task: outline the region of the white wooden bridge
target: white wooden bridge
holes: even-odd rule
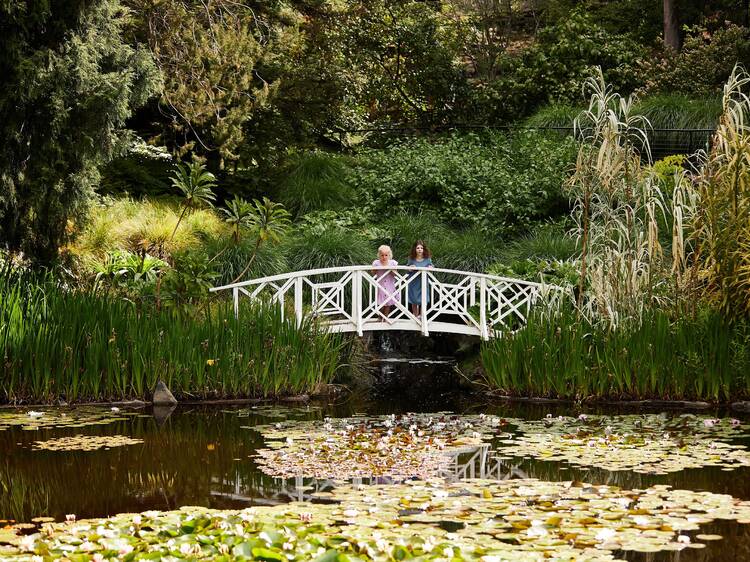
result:
[[[256,300],[265,299],[280,306],[284,315],[294,315],[299,326],[306,315],[323,320],[329,330],[339,332],[356,332],[359,336],[368,331],[404,330],[421,332],[426,336],[433,332],[441,332],[474,335],[487,339],[500,332],[515,329],[524,324],[531,308],[543,297],[555,298],[563,292],[560,287],[498,276],[439,268],[420,268],[404,266],[375,267],[369,266],[350,266],[292,272],[213,288],[212,292],[231,291],[236,316],[242,299]],[[418,314],[414,314],[408,300],[409,285],[417,283],[422,290]],[[393,303],[387,315],[378,302],[378,291]],[[392,276],[392,289],[387,287],[386,275]]]

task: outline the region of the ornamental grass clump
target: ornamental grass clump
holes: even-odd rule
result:
[[[650,154],[646,129],[650,126],[647,120],[633,111],[635,101],[632,96],[626,99],[612,92],[600,73],[586,81],[586,87],[591,93],[589,107],[574,121],[577,134],[584,140],[580,145],[574,173],[567,182],[567,188],[573,199],[574,232],[581,241],[581,262],[577,304],[590,320],[602,320],[613,327],[626,320],[640,321],[646,310],[660,299],[660,287],[663,283],[663,250],[659,241],[659,217],[667,212],[658,180],[648,168],[642,165],[642,154]]]
[[[750,83],[750,74],[737,66],[725,86],[722,104],[723,111],[710,151],[702,156],[702,165],[695,181],[698,201],[691,225],[695,248],[694,261],[703,288],[718,308],[731,317],[747,317],[750,313],[750,98],[745,91]]]

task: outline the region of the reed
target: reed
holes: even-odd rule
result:
[[[51,277],[40,280],[7,271],[0,281],[0,351],[4,358],[0,379],[0,402],[37,402],[102,400],[147,398],[158,380],[162,379],[179,398],[215,398],[273,396],[306,393],[333,379],[344,345],[342,337],[321,332],[309,319],[299,327],[281,317],[278,307],[241,307],[240,317],[235,319],[229,302],[213,303],[196,317],[178,309],[157,310],[150,307],[139,308],[125,300],[67,291],[57,285]]]
[[[747,351],[750,340],[750,324],[731,323],[717,311],[703,310],[693,316],[675,318],[660,310],[650,310],[637,322],[619,325],[613,329],[598,323],[591,323],[577,314],[573,306],[563,306],[553,314],[538,313],[531,316],[526,326],[517,332],[494,339],[483,345],[481,355],[485,381],[491,388],[513,395],[578,399],[689,399],[725,402],[748,396],[750,381],[750,355]]]

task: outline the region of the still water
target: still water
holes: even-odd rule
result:
[[[263,474],[255,464],[254,452],[265,445],[262,436],[252,427],[288,419],[304,420],[368,415],[448,411],[464,414],[491,414],[507,417],[536,420],[552,415],[573,415],[583,411],[570,405],[505,403],[492,404],[456,391],[451,365],[440,360],[411,362],[394,356],[376,367],[373,391],[366,400],[348,394],[335,400],[302,404],[222,406],[181,406],[171,411],[131,410],[121,420],[100,425],[25,430],[15,426],[0,432],[0,519],[24,522],[43,515],[63,521],[68,513],[83,518],[149,510],[170,510],[187,504],[232,509],[310,499],[308,494],[336,485],[330,482],[302,479],[280,480]],[[688,469],[662,476],[573,467],[564,462],[548,462],[519,458],[497,461],[479,451],[458,456],[449,478],[479,477],[494,478],[534,478],[557,481],[578,480],[595,484],[608,484],[630,489],[665,483],[677,488],[729,494],[739,499],[750,500],[750,467],[727,472],[717,468]],[[658,561],[750,560],[750,526],[731,521],[708,524],[700,532],[722,534],[723,540],[712,542],[705,549],[651,554],[617,553],[627,560]],[[74,435],[125,436],[143,441],[134,445],[87,451],[54,451],[33,449],[34,442]],[[640,413],[634,410],[590,408],[586,412],[604,414]],[[727,413],[717,411],[706,413],[720,417]]]

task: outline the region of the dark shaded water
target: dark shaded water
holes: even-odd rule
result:
[[[268,505],[305,498],[305,490],[328,485],[310,480],[286,482],[263,475],[255,466],[252,453],[264,443],[252,426],[280,421],[282,414],[301,419],[349,416],[356,413],[385,414],[413,411],[431,412],[448,410],[460,413],[489,413],[509,417],[539,419],[548,413],[569,415],[579,412],[569,405],[485,404],[457,393],[450,363],[407,362],[391,356],[390,360],[374,366],[373,388],[376,399],[360,400],[349,397],[338,402],[253,409],[248,407],[180,407],[169,414],[143,409],[143,416],[103,425],[30,431],[18,429],[0,431],[0,519],[27,521],[41,515],[61,520],[71,512],[82,518],[153,509],[168,510],[184,505],[200,505],[216,508],[241,508],[253,505]],[[612,484],[627,488],[642,488],[659,483],[681,488],[730,494],[741,499],[750,500],[750,468],[727,472],[712,468],[687,470],[663,476],[571,468],[562,463],[521,460],[487,463],[482,475],[478,460],[464,457],[454,477],[472,476],[493,478],[533,477],[545,480],[580,480],[597,484]],[[722,534],[725,539],[708,544],[707,549],[645,555],[627,554],[627,560],[677,560],[681,562],[712,560],[750,560],[750,526],[731,522],[722,522],[701,527],[701,532]],[[33,441],[78,434],[107,436],[124,435],[143,440],[141,444],[89,452],[32,450]],[[633,410],[599,409],[586,410],[595,413],[638,413]],[[721,417],[722,412],[707,412]]]

